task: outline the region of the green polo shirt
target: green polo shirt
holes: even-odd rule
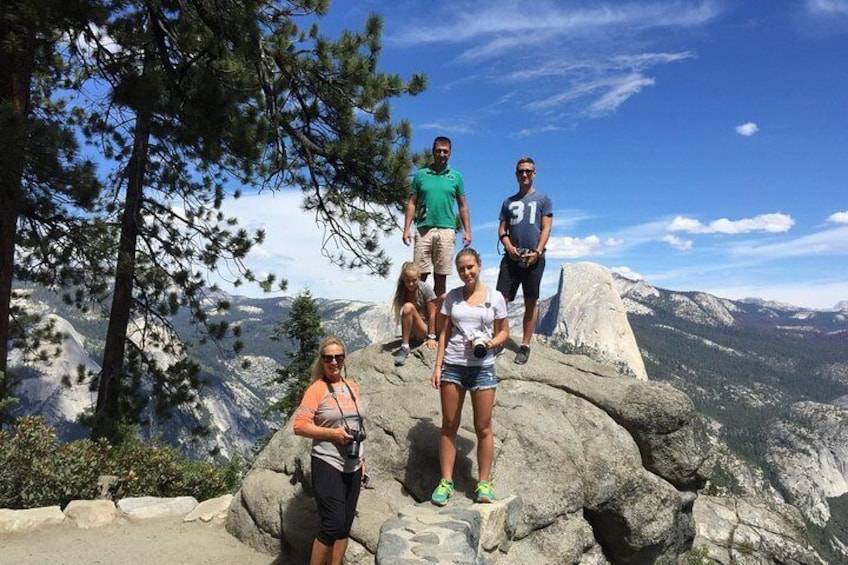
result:
[[[458,197],[465,195],[463,179],[459,171],[448,167],[440,173],[435,172],[429,167],[425,167],[417,171],[412,183],[412,191],[416,196],[417,201],[416,216],[416,224],[418,228],[456,228],[455,203]]]

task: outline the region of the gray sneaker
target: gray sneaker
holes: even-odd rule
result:
[[[405,364],[410,351],[408,348],[401,347],[394,357],[394,362],[395,366],[401,366]]]
[[[528,362],[530,354],[530,346],[523,344],[519,346],[519,350],[514,360],[514,363],[520,365],[526,364]]]

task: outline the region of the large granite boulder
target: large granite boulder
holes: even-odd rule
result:
[[[540,334],[549,336],[556,342],[566,343],[578,351],[588,350],[592,357],[606,364],[615,366],[622,372],[642,380],[648,380],[646,369],[634,335],[627,318],[627,311],[609,270],[598,264],[587,262],[562,264],[558,292],[553,296],[542,317],[537,330]]]
[[[478,559],[502,563],[672,563],[691,546],[694,533],[691,505],[709,473],[708,444],[699,418],[687,396],[669,386],[620,376],[615,369],[582,356],[566,355],[544,346],[535,346],[530,363],[521,367],[513,364],[511,351],[498,357],[496,368],[500,381],[494,413],[495,448],[494,482],[498,499],[518,500],[504,538],[489,544],[480,543],[481,532],[467,538]],[[428,383],[435,355],[422,347],[414,351],[405,367],[394,367],[391,352],[396,343],[381,343],[348,355],[348,375],[360,384],[368,416],[367,463],[377,488],[362,493],[346,562],[373,563],[382,543],[400,544],[398,534],[381,542],[380,531],[397,533],[414,516],[417,523],[446,523],[444,515],[423,519],[418,514],[433,510],[426,501],[439,478],[437,444],[440,422],[439,394]],[[226,529],[254,548],[280,554],[287,564],[307,557],[318,521],[312,496],[309,459],[310,441],[293,435],[290,424],[276,434],[254,463],[231,507]],[[449,518],[473,529],[481,505],[470,504],[475,484],[475,440],[469,397],[457,443],[456,492],[448,508],[463,515]],[[429,531],[417,540],[437,539],[437,533]]]

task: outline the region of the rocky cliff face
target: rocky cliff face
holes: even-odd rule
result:
[[[798,509],[788,504],[765,504],[742,499],[700,496],[694,506],[694,515],[696,524],[695,551],[707,552],[701,557],[708,557],[715,562],[723,564],[794,564],[825,565],[825,561],[810,547],[804,523]]]
[[[848,491],[848,410],[842,407],[811,402],[800,402],[792,405],[789,417],[780,420],[773,425],[768,435],[768,459],[781,489],[786,492],[790,502],[797,506],[808,520],[820,526],[825,526],[831,517],[828,499],[840,497]]]
[[[213,453],[225,459],[248,454],[257,441],[282,424],[282,419],[274,415],[264,416],[269,396],[282,393],[282,386],[267,386],[280,365],[271,358],[252,356],[226,362],[229,379],[223,379],[215,375],[205,375],[207,383],[200,391],[195,402],[174,411],[170,419],[159,417],[151,407],[145,415],[145,424],[141,429],[142,437],[158,437],[199,458],[207,458]],[[78,424],[78,419],[85,411],[93,409],[97,394],[89,390],[88,380],[78,384],[76,377],[80,368],[86,373],[95,374],[101,369],[93,355],[90,340],[65,319],[54,314],[47,314],[41,324],[53,324],[53,330],[65,336],[55,352],[52,345],[41,347],[42,351],[26,354],[18,348],[10,352],[9,365],[20,380],[14,394],[21,401],[12,408],[15,415],[36,414],[44,417],[47,423],[55,427],[63,440],[68,441],[88,436],[89,430]],[[32,301],[27,305],[30,311],[49,312],[49,306],[43,302]],[[209,429],[208,435],[196,436],[191,432],[202,423]],[[160,351],[153,354],[164,364],[168,361]],[[250,361],[250,368],[243,367],[244,359]]]
[[[844,432],[848,392],[848,320],[838,307],[833,310],[812,310],[756,299],[730,301],[691,292],[677,292],[654,288],[645,282],[615,277],[615,283],[623,297],[651,377],[686,391],[701,412],[710,417],[709,435],[715,446],[716,471],[709,489],[712,494],[743,496],[749,501],[774,504],[783,499],[797,506],[812,529],[818,549],[832,562],[848,562],[844,525],[848,519],[848,472],[845,459],[848,448],[848,437]]]

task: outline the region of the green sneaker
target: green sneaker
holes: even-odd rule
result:
[[[491,482],[487,481],[479,481],[475,490],[477,503],[489,503],[493,502],[495,497]]]
[[[447,503],[454,490],[454,483],[446,479],[442,478],[431,496],[431,502],[438,506],[445,506]]]

